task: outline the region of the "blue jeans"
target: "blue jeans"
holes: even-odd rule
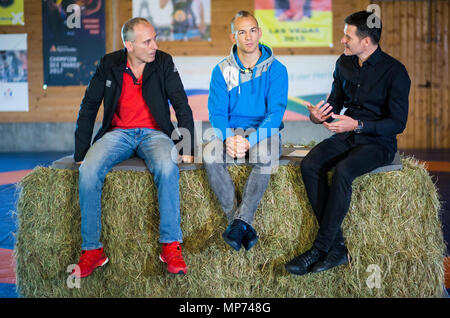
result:
[[[82,250],[90,250],[102,247],[100,240],[101,230],[101,198],[103,184],[107,173],[117,164],[135,155],[143,159],[152,175],[157,188],[160,217],[160,243],[182,242],[182,234],[180,224],[179,177],[179,170],[177,164],[177,153],[174,149],[174,143],[167,135],[160,131],[146,128],[138,128],[136,129],[117,129],[107,133],[90,147],[79,170],[79,197],[81,213],[81,220]]]

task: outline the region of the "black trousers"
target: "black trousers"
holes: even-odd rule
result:
[[[301,162],[301,171],[307,194],[319,225],[319,230],[313,245],[320,250],[327,252],[334,245],[344,241],[341,225],[350,205],[352,190],[352,183],[355,178],[369,172],[378,167],[391,163],[395,154],[379,144],[355,144],[352,133],[334,135],[315,146]],[[327,172],[334,168],[331,185],[328,185]]]

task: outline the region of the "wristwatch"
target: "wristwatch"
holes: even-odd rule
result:
[[[363,122],[360,120],[358,120],[358,124],[356,128],[354,130],[355,133],[358,134],[362,132],[363,126]]]

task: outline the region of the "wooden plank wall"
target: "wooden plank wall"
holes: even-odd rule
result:
[[[79,86],[59,87],[49,87],[44,91],[43,86],[42,21],[42,6],[40,0],[25,0],[25,26],[0,26],[0,33],[28,33],[29,99],[29,107],[30,111],[25,113],[19,112],[0,113],[0,122],[75,122],[77,115],[78,109],[86,87]],[[241,9],[253,11],[253,0],[211,0],[211,18],[213,22],[211,28],[211,42],[159,42],[160,49],[168,52],[173,55],[194,56],[214,55],[227,56],[231,44],[228,37],[229,29],[229,22],[234,14]],[[342,50],[340,39],[344,28],[343,20],[348,14],[356,9],[363,9],[367,7],[368,0],[333,0],[334,38],[334,48],[283,49],[275,50],[275,54],[340,54]],[[132,0],[106,0],[106,48],[107,52],[123,48],[120,36],[121,25],[132,16]],[[98,119],[102,116],[100,112]]]
[[[450,148],[450,102],[449,95],[450,91],[449,74],[450,70],[449,63],[449,46],[450,40],[449,36],[450,22],[450,1],[445,1],[441,0],[433,3],[436,7],[436,12],[435,21],[432,25],[432,37],[431,41],[432,47],[431,51],[432,55],[432,59],[431,104],[431,114],[432,120],[431,143],[430,148]]]
[[[449,81],[449,50],[450,0],[402,0],[398,1],[386,0],[376,1],[372,1],[381,7],[381,18],[383,22],[383,30],[381,46],[385,51],[401,61],[406,67],[411,79],[410,106],[407,127],[404,133],[399,136],[399,146],[403,148],[418,148],[425,149],[450,148],[450,107],[449,92],[450,88]]]
[[[413,82],[410,100],[410,116],[406,131],[399,139],[399,145],[403,148],[450,148],[448,100],[449,91],[448,76],[448,52],[449,0],[430,0],[437,9],[437,15],[427,7],[429,0],[406,1],[333,0],[333,48],[279,48],[274,50],[277,55],[328,54],[342,54],[342,46],[340,42],[343,31],[345,17],[352,12],[365,9],[371,1],[380,5],[383,23],[382,48],[405,64]],[[25,0],[25,26],[0,26],[0,33],[28,33],[29,98],[30,111],[25,113],[19,112],[0,113],[0,122],[74,122],[85,87],[49,87],[43,90],[42,17],[41,0]],[[211,28],[211,42],[159,42],[160,49],[168,52],[173,55],[194,56],[214,55],[223,56],[228,54],[230,43],[228,37],[230,19],[238,9],[253,11],[253,0],[211,0],[212,6],[211,18],[213,22]],[[132,16],[132,0],[106,0],[106,48],[108,52],[121,48],[120,29],[123,23]],[[422,40],[429,34],[430,28],[434,37],[438,36],[438,42]],[[438,18],[438,23],[427,23],[430,13]],[[428,80],[430,87],[422,87]],[[102,116],[101,111],[98,118]]]

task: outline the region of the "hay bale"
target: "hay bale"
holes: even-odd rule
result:
[[[22,296],[29,297],[438,297],[442,296],[444,243],[438,213],[440,204],[435,186],[424,167],[416,161],[408,158],[403,160],[404,170],[362,176],[356,179],[350,210],[342,226],[352,260],[351,264],[320,273],[298,277],[288,274],[284,269],[284,263],[310,247],[317,232],[317,223],[309,205],[298,166],[282,166],[272,178],[258,210],[254,224],[260,236],[260,242],[251,250],[235,252],[224,243],[221,234],[226,227],[226,221],[209,186],[204,169],[181,172],[180,186],[182,226],[185,241],[183,251],[188,268],[187,276],[170,276],[159,259],[158,226],[159,220],[155,188],[151,174],[144,172],[118,171],[107,174],[103,191],[102,240],[110,260],[109,264],[81,281],[81,288],[67,288],[67,265],[77,262],[81,244],[80,226],[81,222],[78,202],[77,171],[38,167],[23,179],[18,207],[19,228],[16,247],[17,267],[17,285]],[[230,171],[237,188],[241,193],[250,170],[249,166],[232,166]],[[372,263],[381,269],[379,288],[368,288],[368,284],[376,273],[366,271]]]

